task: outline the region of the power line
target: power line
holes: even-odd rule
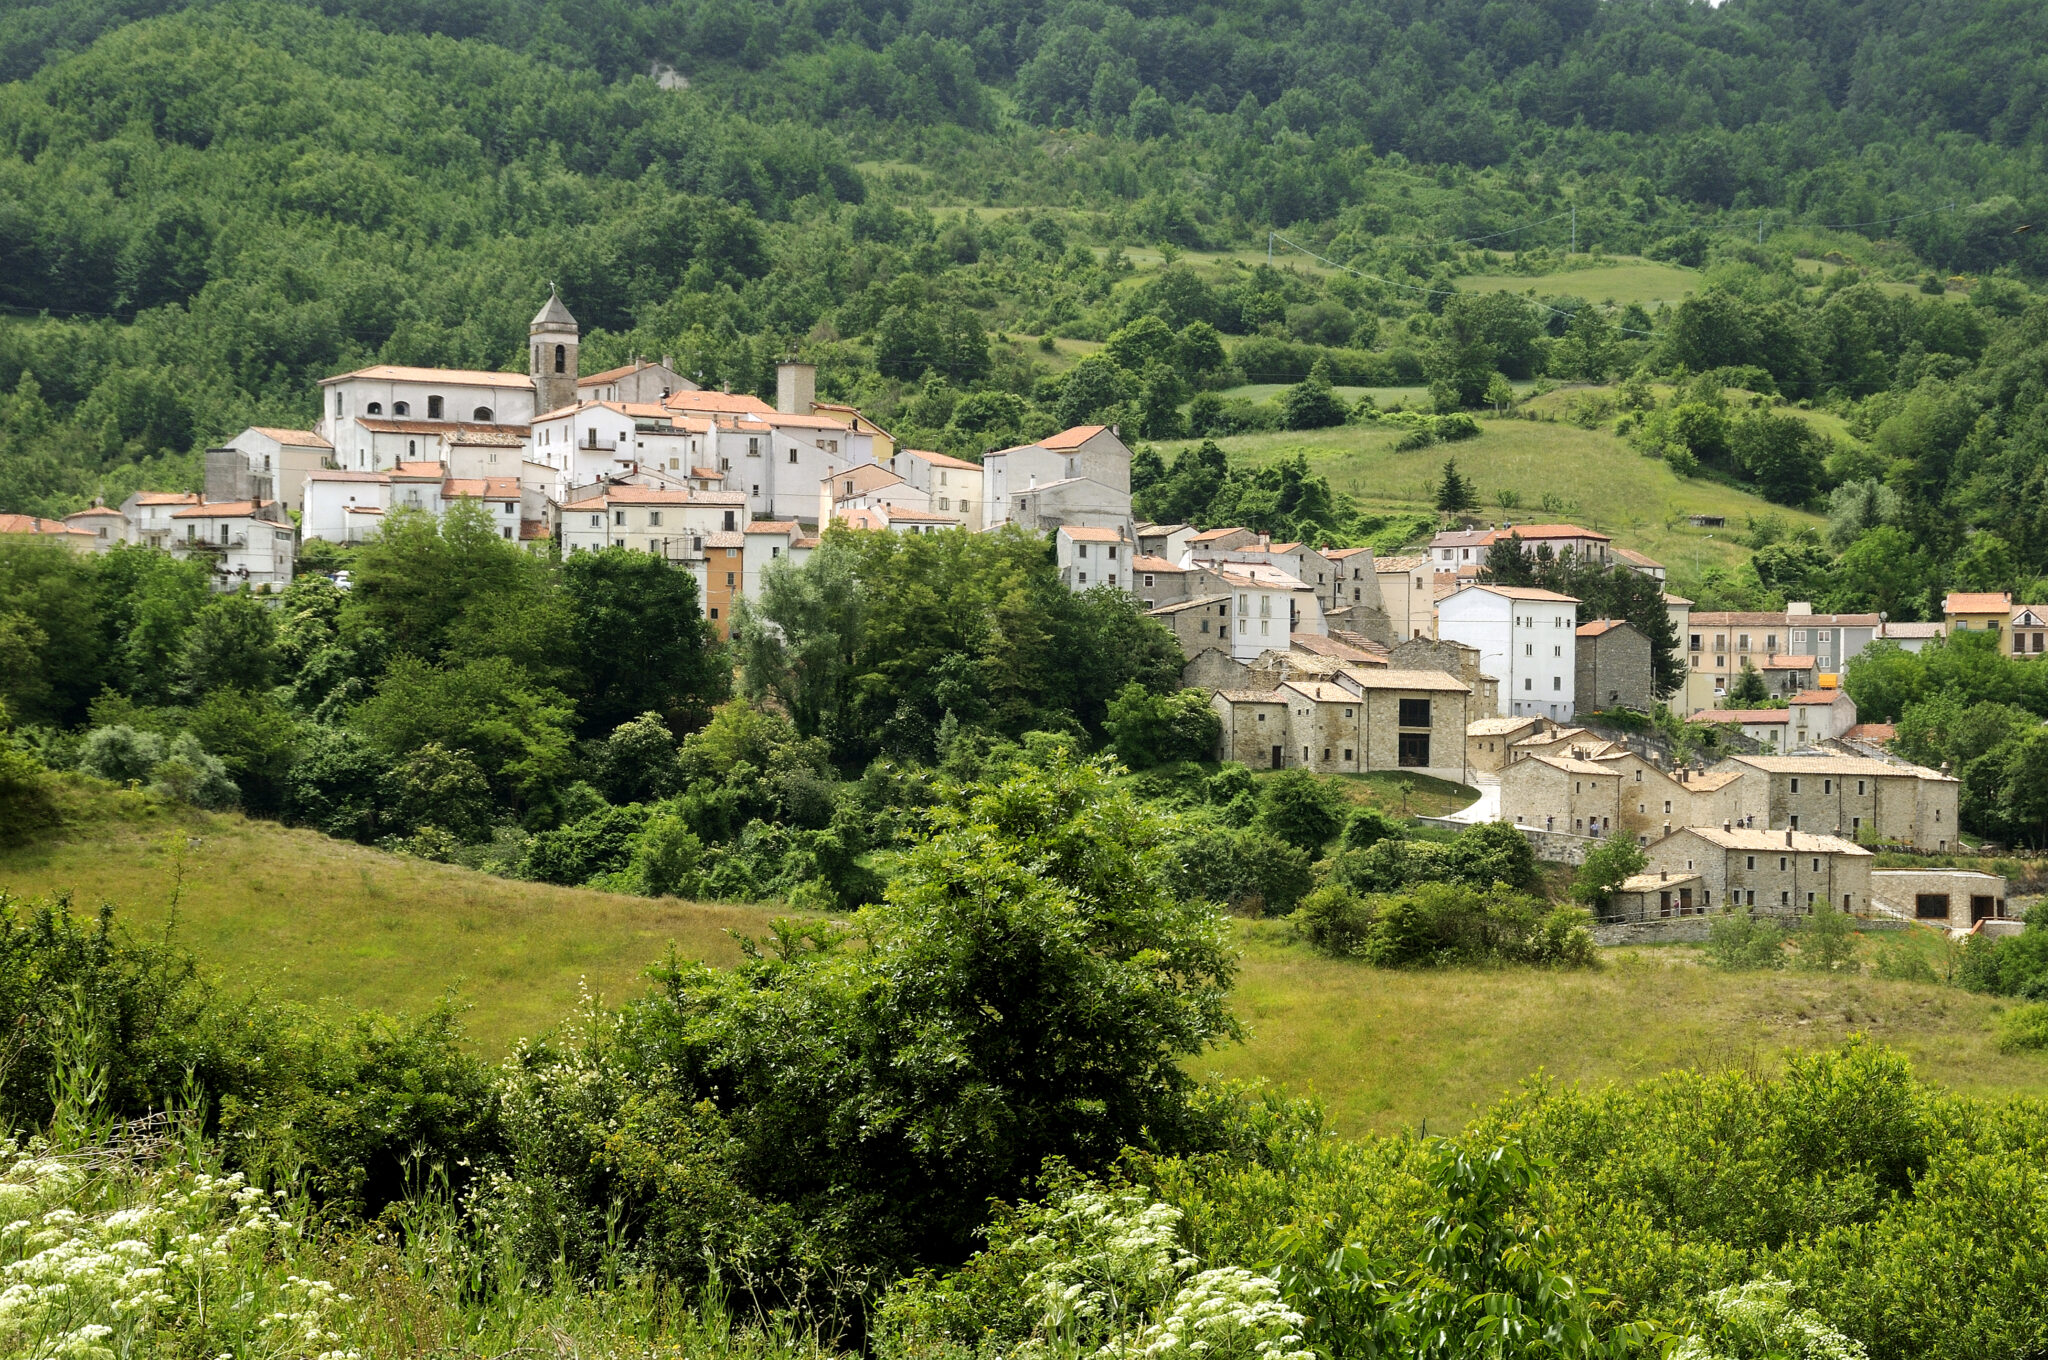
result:
[[[1470,245],[1511,235],[1569,217],[1575,217],[1575,207],[1535,222],[1528,223],[1508,230],[1474,238],[1470,238],[1449,242],[1450,245]]]

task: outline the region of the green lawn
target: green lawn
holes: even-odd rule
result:
[[[1676,577],[1694,579],[1701,565],[1736,565],[1748,551],[1732,541],[1752,515],[1775,514],[1792,526],[1825,526],[1821,517],[1775,506],[1754,495],[1710,481],[1679,479],[1662,460],[1647,458],[1608,431],[1586,431],[1570,424],[1488,418],[1481,419],[1483,434],[1467,442],[1397,452],[1398,429],[1368,425],[1238,436],[1217,441],[1234,460],[1257,466],[1302,453],[1311,469],[1368,508],[1419,511],[1430,509],[1443,461],[1452,457],[1477,486],[1482,517],[1527,522],[1566,520],[1594,528],[1665,563]],[[1693,529],[1686,518],[1694,512],[1727,516],[1728,527],[1718,530]],[[1520,507],[1504,512],[1494,499],[1501,489],[1517,494]],[[1195,441],[1161,445],[1170,456]],[[1554,498],[1550,509],[1543,508],[1546,494]]]

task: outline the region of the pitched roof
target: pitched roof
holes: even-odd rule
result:
[[[1616,891],[1634,893],[1648,892],[1701,881],[1700,873],[1679,871],[1668,873],[1651,872],[1632,875],[1622,881]]]
[[[827,483],[850,483],[848,490],[840,490],[838,494],[859,494],[890,486],[907,484],[904,478],[880,464],[869,463],[846,469],[840,472],[825,474],[819,481]]]
[[[354,379],[409,382],[455,386],[488,386],[515,389],[533,390],[533,381],[529,375],[494,371],[434,368],[397,365],[373,365],[365,368],[321,379],[320,384],[324,386]]]
[[[116,518],[126,518],[118,508],[104,505],[95,506],[66,515],[62,518],[67,521],[85,518],[92,518],[104,516],[112,516]]]
[[[66,524],[63,520],[15,513],[0,513],[0,533],[17,534],[28,534],[46,537],[93,539],[97,536],[86,530],[74,528]]]
[[[557,292],[551,288],[550,296],[533,318],[530,324],[534,327],[576,327],[577,323],[561,300]]]
[[[1789,723],[1789,709],[1708,709],[1696,711],[1688,720],[1695,723],[1716,724],[1742,724],[1749,725]]]
[[[1250,532],[1240,527],[1221,527],[1199,532],[1191,536],[1188,541],[1192,544],[1205,542],[1228,535]]]
[[[1667,591],[1663,596],[1664,602],[1668,605],[1680,605],[1689,607],[1695,602],[1691,599],[1673,594]]]
[[[332,443],[314,432],[276,427],[265,427],[251,426],[251,430],[268,437],[283,445],[327,449],[332,449]]]
[[[1773,653],[1764,660],[1760,669],[1810,670],[1815,668],[1817,661],[1816,657]]]
[[[1461,587],[1456,593],[1468,591],[1486,591],[1509,599],[1578,604],[1577,598],[1557,592],[1539,588],[1513,587],[1480,583]]]
[[[1528,525],[1507,525],[1486,534],[1478,541],[1487,545],[1512,537],[1527,539],[1580,538],[1611,543],[1609,536],[1571,524],[1532,524]]]
[[[2003,592],[1952,592],[1944,598],[1943,607],[1945,614],[2009,613],[2012,605],[2011,595]]]
[[[247,517],[255,514],[265,506],[276,505],[274,501],[243,501],[204,502],[173,512],[172,518],[226,518]]]
[[[1888,742],[1896,737],[1896,726],[1890,723],[1858,723],[1847,729],[1843,734],[1845,738],[1865,741]]]
[[[1814,689],[1800,692],[1789,699],[1788,703],[1795,705],[1830,705],[1847,696],[1841,690]]]
[[[953,469],[981,471],[981,465],[967,460],[931,451],[905,448],[899,451],[903,454],[917,458],[933,466]]]
[[[197,505],[203,500],[199,493],[143,492],[137,493],[137,505]]]
[[[1270,690],[1218,690],[1215,695],[1232,703],[1251,703],[1284,705],[1285,701],[1279,689]]]
[[[662,404],[672,410],[730,414],[739,413],[774,414],[773,406],[752,395],[700,390],[673,392]]]
[[[747,534],[792,534],[800,529],[799,521],[792,520],[781,521],[769,520],[755,520],[746,525],[743,532]]]
[[[1296,633],[1291,636],[1291,648],[1296,651],[1356,664],[1383,666],[1388,664],[1384,653],[1375,653],[1327,636]]]
[[[1405,572],[1427,565],[1429,561],[1428,555],[1378,557],[1375,560],[1376,571],[1387,572]]]
[[[1121,544],[1129,541],[1120,529],[1091,526],[1061,525],[1057,532],[1077,542],[1090,542],[1116,544]]]
[[[1632,565],[1662,569],[1664,564],[1638,551],[1629,548],[1617,546],[1611,550],[1615,556]]]
[[[1947,626],[1941,622],[1886,621],[1880,629],[1880,637],[1886,639],[1930,639],[1944,635]]]
[[[477,479],[448,479],[443,482],[442,492],[445,497],[469,497],[493,500],[519,500],[521,492],[518,479],[510,477],[488,477]]]
[[[1158,606],[1147,612],[1152,615],[1160,615],[1180,612],[1191,608],[1221,604],[1227,604],[1229,597],[1223,594],[1211,594],[1192,597]]]
[[[1163,558],[1147,554],[1139,554],[1131,559],[1132,570],[1156,573],[1169,573],[1184,574],[1187,569],[1179,566]]]
[[[1953,777],[1922,766],[1900,764],[1866,757],[1839,755],[1778,756],[1738,755],[1730,757],[1732,761],[1771,773],[1798,774],[1808,773],[1903,777],[1911,777],[1944,782],[1960,782]]]
[[[448,437],[453,442],[499,443],[509,445],[521,445],[531,428],[526,425],[505,425],[443,420],[437,421],[382,417],[356,417],[356,424],[374,433],[399,434],[422,434]]]
[[[717,531],[704,536],[704,545],[708,548],[744,548],[744,534],[739,531]]]
[[[1632,627],[1627,620],[1617,619],[1599,619],[1579,626],[1575,631],[1577,636],[1586,637],[1598,637],[1623,627]]]
[[[1359,553],[1370,553],[1371,549],[1367,547],[1321,549],[1321,555],[1333,562],[1341,562]]]
[[[841,433],[852,433],[851,427],[844,421],[830,417],[811,414],[800,415],[791,413],[776,412],[772,410],[761,414],[764,423],[771,425],[835,431]]]
[[[1530,715],[1515,717],[1497,717],[1480,719],[1468,723],[1467,730],[1468,736],[1503,736],[1545,720],[1541,717]]]
[[[1724,849],[1747,851],[1792,851],[1796,853],[1820,853],[1869,856],[1872,852],[1847,840],[1835,836],[1797,831],[1736,827],[1690,826],[1673,831],[1673,836],[1690,833]]]
[[[1058,451],[1077,447],[1107,430],[1108,426],[1096,424],[1072,427],[1039,441],[1039,446],[1048,450]]]
[[[1618,769],[1593,763],[1590,759],[1579,759],[1572,756],[1540,753],[1528,756],[1525,763],[1534,763],[1576,774],[1619,778],[1621,773]]]
[[[336,469],[321,469],[308,472],[307,481],[346,483],[389,483],[389,475],[379,472],[355,471]]]
[[[650,369],[662,368],[665,366],[648,361],[638,361],[614,368],[578,378],[578,387],[608,382]]]
[[[1441,671],[1390,668],[1366,670],[1346,669],[1345,674],[1367,689],[1426,690],[1443,692],[1470,693],[1470,687],[1459,680]]]

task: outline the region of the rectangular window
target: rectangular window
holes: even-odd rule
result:
[[[648,522],[650,527],[660,527],[662,522],[662,512],[655,510],[649,512]]]
[[[614,510],[614,524],[618,526],[623,526],[626,521],[625,510]]]
[[[1800,791],[1799,786],[1799,777],[1792,777],[1789,782],[1789,788],[1791,793],[1796,794]]]
[[[1397,759],[1400,766],[1406,768],[1421,768],[1429,765],[1430,737],[1427,733],[1403,732],[1398,735]]]
[[[1561,693],[1561,676],[1553,676],[1553,690]]]
[[[1404,698],[1399,701],[1399,725],[1403,727],[1427,727],[1431,725],[1431,700],[1424,698]],[[1346,717],[1350,716],[1350,712],[1347,708]]]

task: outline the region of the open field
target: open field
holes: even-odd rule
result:
[[[724,963],[738,956],[727,930],[759,933],[775,909],[653,901],[517,882],[403,858],[236,816],[165,810],[136,795],[119,795],[109,815],[94,816],[37,846],[0,852],[0,887],[32,899],[67,890],[81,912],[111,900],[134,931],[161,931],[179,890],[177,937],[229,983],[262,985],[296,1001],[419,1011],[450,991],[471,1006],[466,1024],[481,1050],[496,1055],[567,1014],[584,988],[613,1001],[638,991],[642,970],[672,945],[683,956]],[[1539,1069],[1558,1081],[1629,1081],[1678,1065],[1772,1060],[1786,1048],[1828,1044],[1860,1031],[1911,1054],[1923,1077],[1959,1090],[2048,1092],[2048,1058],[1998,1054],[1990,1036],[2000,1002],[1937,986],[1796,974],[1723,975],[1699,965],[1697,951],[1682,947],[1607,949],[1598,972],[1557,974],[1528,970],[1385,972],[1309,954],[1276,921],[1238,923],[1245,958],[1236,1007],[1252,1028],[1247,1044],[1197,1058],[1195,1069],[1272,1080],[1326,1099],[1344,1130],[1451,1126]],[[1455,787],[1417,779],[1419,798],[1456,799]],[[1364,779],[1356,791],[1384,799],[1388,781]],[[1938,954],[1938,938],[1918,931],[1905,937]]]
[[[1675,305],[1699,289],[1702,277],[1698,270],[1632,257],[1613,257],[1611,262],[1578,269],[1563,269],[1543,275],[1485,274],[1459,276],[1455,285],[1462,292],[1485,293],[1500,291],[1542,297],[1572,295],[1592,303],[1625,306],[1635,302],[1652,311],[1660,302]]]
[[[264,985],[293,1000],[417,1012],[451,990],[472,1007],[465,1023],[478,1043],[493,1054],[563,1018],[584,989],[613,1001],[640,990],[642,972],[672,945],[682,956],[716,962],[737,961],[739,951],[727,932],[760,933],[775,913],[766,908],[659,901],[501,879],[461,868],[405,858],[262,821],[163,808],[138,795],[113,795],[119,811],[33,845],[0,851],[0,888],[31,899],[69,890],[81,912],[112,902],[120,920],[138,933],[162,930],[177,892],[177,937],[225,981]]]
[[[1346,1133],[1422,1125],[1446,1132],[1538,1070],[1560,1083],[1629,1082],[1676,1067],[1772,1062],[1786,1049],[1829,1045],[1859,1032],[1908,1054],[1922,1077],[1961,1092],[2048,1094],[2048,1057],[2001,1054],[1994,1045],[1993,1019],[2004,1003],[1942,986],[1796,973],[1724,974],[1701,965],[1695,949],[1667,946],[1602,950],[1603,966],[1594,972],[1554,973],[1523,969],[1391,972],[1319,957],[1289,942],[1280,922],[1256,922],[1239,928],[1245,956],[1236,1009],[1253,1030],[1247,1045],[1209,1055],[1203,1068],[1238,1078],[1261,1077],[1322,1098]],[[1897,937],[1865,935],[1864,949]]]
[[[1593,527],[1666,563],[1675,577],[1696,578],[1698,566],[1737,564],[1748,551],[1732,541],[1750,516],[1777,515],[1792,527],[1825,524],[1821,517],[1773,505],[1752,494],[1711,481],[1681,479],[1660,460],[1646,458],[1610,432],[1557,423],[1483,417],[1481,437],[1461,443],[1396,452],[1399,429],[1372,425],[1236,436],[1217,441],[1234,460],[1257,466],[1302,453],[1311,471],[1327,476],[1335,490],[1352,495],[1368,508],[1427,512],[1445,458],[1453,458],[1477,487],[1481,516],[1530,522],[1563,519]],[[1719,530],[1694,529],[1685,518],[1694,513],[1725,515],[1729,526]],[[1510,490],[1520,497],[1518,509],[1502,512],[1494,500],[1499,490]],[[1196,441],[1160,446],[1170,456]],[[1545,494],[1556,498],[1553,509],[1542,508]]]

